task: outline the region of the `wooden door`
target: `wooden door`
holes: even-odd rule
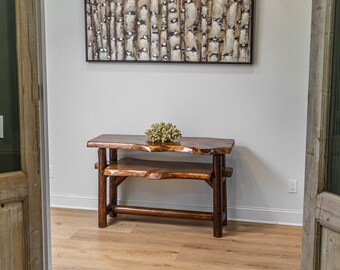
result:
[[[303,246],[301,269],[306,270],[320,269],[325,270],[340,270],[340,0],[313,0],[312,33],[310,68],[309,101],[307,136],[306,165],[306,173],[304,215]]]
[[[1,120],[0,129],[0,255],[0,269],[8,270],[43,269],[41,186],[40,161],[39,100],[38,73],[36,6],[35,0],[0,0],[0,116]]]

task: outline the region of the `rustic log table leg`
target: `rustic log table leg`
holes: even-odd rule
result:
[[[227,187],[226,188],[227,184],[227,180],[225,177],[223,180],[222,192],[223,200],[223,211],[224,215],[223,226],[226,226],[227,224],[227,189],[226,191]]]
[[[118,186],[116,182],[116,177],[110,177],[110,187],[109,192],[110,196],[109,199],[111,208],[117,206],[117,188]],[[117,149],[110,149],[110,165],[113,164],[117,163]],[[111,211],[110,216],[112,217],[116,217],[117,215],[116,213],[112,213]]]
[[[107,190],[106,175],[105,177],[104,172],[106,165],[106,148],[99,148],[98,151],[98,224],[99,228],[103,228],[107,227],[107,198]]]
[[[222,202],[223,208],[222,206],[223,216],[224,214],[223,226],[226,226],[227,224],[227,178],[225,177],[223,177],[222,194],[223,201]],[[222,165],[223,167],[223,171],[225,170],[226,166],[226,164],[225,155],[223,155]]]
[[[213,156],[214,177],[213,186],[213,221],[214,233],[214,237],[222,237],[223,231],[222,222],[223,224],[222,217],[223,210],[222,203],[222,194],[223,178],[222,174],[223,168],[223,157],[224,155],[217,154]]]

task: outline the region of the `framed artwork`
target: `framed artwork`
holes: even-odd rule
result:
[[[123,62],[127,61],[142,62],[209,63],[236,63],[251,64],[253,57],[253,42],[254,10],[255,0],[85,0],[86,44],[86,61],[91,62]]]

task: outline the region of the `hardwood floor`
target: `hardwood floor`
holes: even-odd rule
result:
[[[108,227],[104,229],[97,228],[97,211],[59,209],[52,209],[51,213],[52,231],[52,258],[53,270],[114,270],[118,269],[129,270],[143,270],[148,269],[157,270],[168,269],[191,270],[233,270],[284,269],[290,270],[299,269],[302,229],[297,227],[238,222],[230,222],[225,230],[223,239],[212,238],[212,227],[211,222],[123,215],[117,218],[110,218]]]

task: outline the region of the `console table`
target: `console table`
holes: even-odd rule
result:
[[[222,237],[223,226],[227,224],[227,210],[226,177],[231,177],[233,171],[231,167],[226,167],[225,162],[225,155],[230,154],[234,145],[234,140],[230,139],[187,137],[182,138],[173,142],[161,143],[154,143],[147,141],[145,136],[141,135],[121,135],[103,134],[87,142],[87,146],[90,147],[98,148],[98,162],[94,165],[98,172],[98,226],[101,228],[107,227],[107,214],[113,217],[119,214],[129,214],[153,216],[207,220],[213,221],[214,237]],[[117,205],[117,187],[128,177],[143,177],[150,180],[177,179],[194,179],[204,181],[213,189],[213,212],[207,212],[151,208],[121,205]],[[131,150],[136,150],[148,152],[178,152],[195,154],[200,155],[212,155],[212,163],[175,162],[173,161],[155,161],[124,158],[118,160],[117,155],[118,149]],[[109,178],[109,202],[107,205],[107,178]],[[107,151],[110,155],[107,161]]]

